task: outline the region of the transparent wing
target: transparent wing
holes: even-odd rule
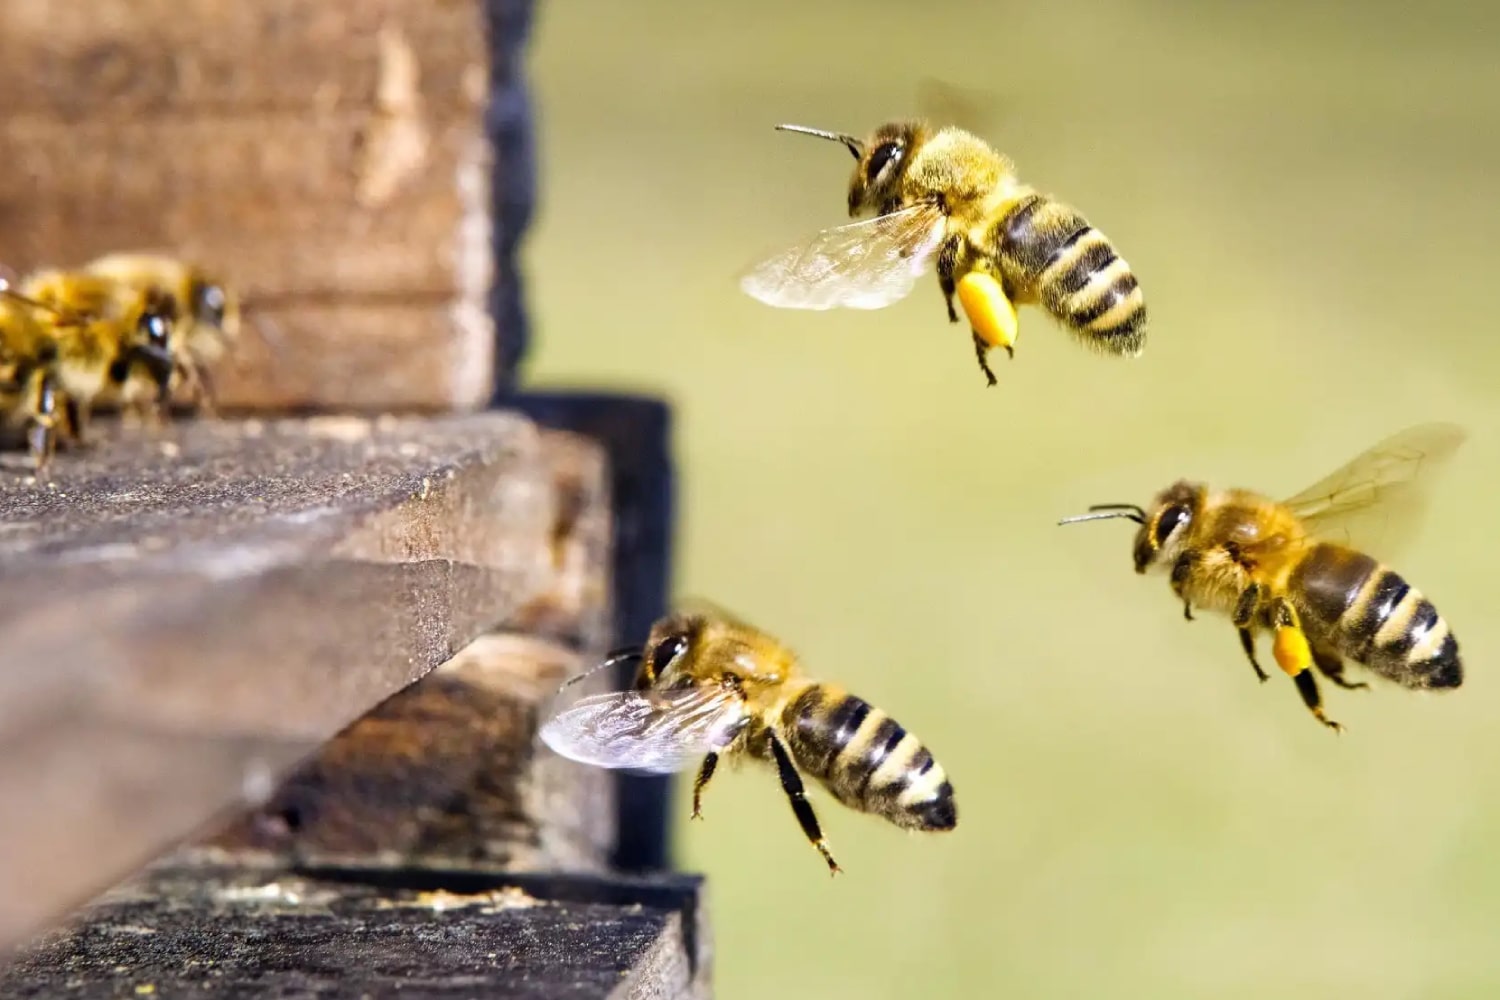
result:
[[[1421,523],[1437,475],[1467,438],[1466,432],[1455,424],[1433,423],[1410,427],[1374,445],[1331,474],[1282,502],[1316,535],[1365,547],[1377,539],[1386,550],[1405,543]]]
[[[617,692],[586,697],[555,715],[539,730],[542,741],[561,756],[600,767],[672,773],[697,763],[705,754],[728,745],[747,719],[739,696],[726,688],[700,687],[675,691]]]
[[[741,278],[741,290],[759,301],[780,308],[823,310],[838,307],[877,310],[906,297],[930,265],[944,234],[944,216],[936,206],[924,204],[856,223],[823,230],[806,243],[788,249],[759,263]]]

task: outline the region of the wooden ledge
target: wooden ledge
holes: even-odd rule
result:
[[[7,996],[112,997],[126,995],[171,997],[328,996],[482,996],[584,1000],[702,1000],[710,995],[712,946],[698,877],[663,875],[646,878],[375,871],[251,871],[164,865],[101,899],[75,927],[54,932],[0,977],[0,992]]]
[[[599,641],[608,612],[584,606],[568,558],[569,525],[578,520],[578,481],[603,482],[603,454],[578,438],[542,430],[515,414],[493,413],[419,420],[340,418],[237,422],[189,421],[157,433],[103,428],[94,449],[58,456],[51,485],[37,485],[9,468],[0,472],[0,784],[0,949],[9,946],[229,809],[265,799],[293,765],[367,709],[429,671],[482,632],[507,623],[555,619],[560,601],[591,622],[569,630]]]

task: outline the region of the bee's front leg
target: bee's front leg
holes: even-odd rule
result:
[[[692,808],[691,819],[697,820],[702,818],[701,804],[702,793],[714,775],[718,762],[718,753],[710,752],[703,760],[693,785]]]
[[[1170,576],[1170,585],[1174,594],[1183,602],[1184,618],[1189,621],[1194,620],[1191,610],[1191,603],[1185,592],[1188,583],[1200,559],[1199,553],[1194,550],[1188,550],[1180,554],[1174,563]]]
[[[65,396],[59,389],[51,372],[42,374],[36,381],[31,406],[30,422],[27,435],[28,447],[34,466],[35,477],[39,480],[47,480],[48,468],[56,447],[58,421],[65,418]]]

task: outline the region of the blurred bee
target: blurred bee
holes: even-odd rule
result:
[[[172,295],[155,288],[138,289],[83,272],[48,270],[29,274],[19,287],[19,298],[32,305],[35,317],[47,327],[55,344],[56,374],[69,410],[70,437],[82,441],[91,409],[99,403],[155,411],[166,404],[174,374],[179,367],[173,318],[179,309]]]
[[[1344,679],[1345,660],[1410,689],[1458,688],[1464,676],[1456,638],[1430,601],[1394,571],[1358,549],[1330,539],[1366,520],[1382,519],[1398,530],[1411,528],[1421,516],[1426,487],[1466,438],[1462,429],[1445,423],[1412,427],[1373,446],[1330,475],[1280,503],[1245,489],[1213,490],[1199,482],[1179,481],[1158,495],[1148,510],[1131,504],[1102,504],[1060,523],[1124,517],[1140,525],[1132,549],[1136,573],[1169,568],[1171,586],[1191,621],[1194,606],[1230,615],[1257,678],[1268,680],[1255,655],[1258,632],[1271,631],[1275,662],[1292,678],[1308,710],[1329,728],[1343,729],[1325,714],[1312,667],[1341,688],[1364,688],[1369,685]]]
[[[840,306],[877,310],[905,297],[934,262],[950,321],[958,323],[955,296],[969,319],[977,360],[990,386],[997,383],[986,357],[990,349],[1002,346],[1011,357],[1018,332],[1016,304],[1038,304],[1085,344],[1107,353],[1135,357],[1143,350],[1147,326],[1147,308],[1135,275],[1107,238],[1076,210],[1020,182],[1010,161],[969,131],[950,126],[935,128],[919,120],[884,124],[867,139],[791,124],[776,127],[842,143],[858,161],[846,197],[850,216],[876,212],[874,219],[831,228],[758,264],[742,277],[741,288],[755,299],[776,307],[822,310]]]
[[[146,254],[123,253],[104,256],[84,266],[84,272],[137,291],[169,298],[175,303],[173,353],[179,378],[173,382],[184,387],[196,408],[213,410],[213,387],[208,368],[232,348],[238,339],[241,315],[239,299],[232,289],[196,266],[171,257]]]
[[[6,282],[0,281],[0,348],[0,414],[8,428],[24,432],[29,452],[38,476],[44,476],[54,450],[57,432],[67,419],[65,400],[57,375],[57,342],[50,330],[37,319],[35,306],[15,295]]]
[[[701,797],[721,757],[757,759],[774,765],[801,828],[834,873],[840,872],[804,792],[803,773],[821,783],[846,807],[881,817],[909,830],[946,831],[957,825],[953,787],[929,750],[885,713],[839,688],[800,676],[796,655],[770,635],[718,611],[707,613],[677,613],[656,623],[642,649],[626,651],[604,662],[640,661],[633,690],[586,697],[552,717],[541,729],[541,739],[563,757],[600,766],[670,774],[702,760],[693,788],[693,818],[701,818]]]

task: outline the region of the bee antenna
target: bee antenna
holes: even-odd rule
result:
[[[1062,519],[1057,524],[1062,525],[1090,521],[1121,518],[1131,520],[1138,524],[1146,524],[1146,512],[1139,505],[1118,503],[1119,504],[1101,504],[1089,506],[1087,513]]]
[[[10,281],[4,277],[0,275],[0,294],[25,306],[48,313],[64,323],[73,323],[80,322],[83,318],[75,314],[70,313],[17,292]]]
[[[863,156],[863,143],[851,135],[797,125],[787,124],[780,124],[774,127],[779,130],[804,134],[842,143],[849,150],[857,161]]]
[[[578,683],[599,672],[625,662],[639,661],[644,659],[644,651],[639,647],[626,647],[611,652],[599,663],[585,671],[566,680],[558,689],[559,694],[571,685]]]

